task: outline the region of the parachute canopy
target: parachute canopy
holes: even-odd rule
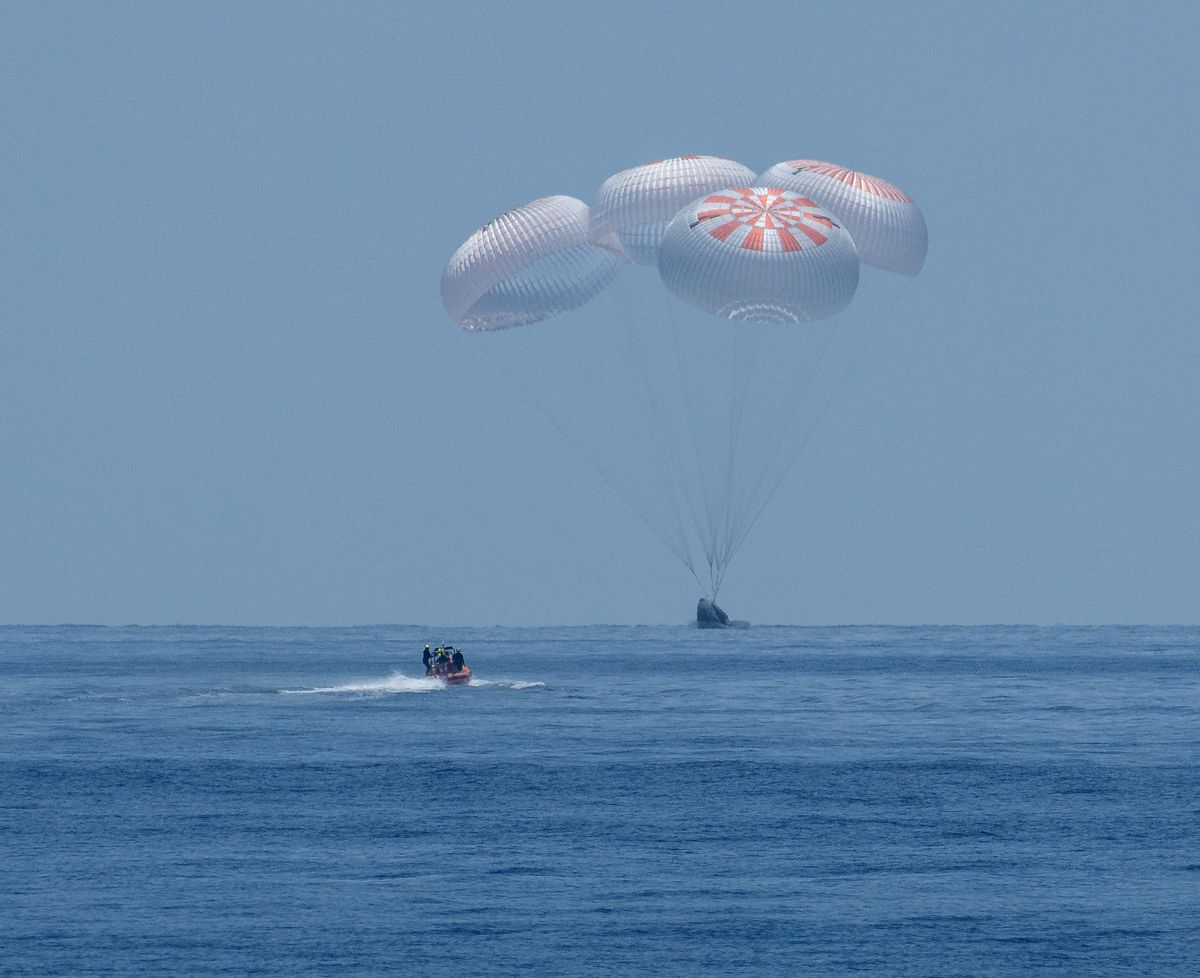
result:
[[[886,270],[913,276],[920,272],[927,250],[927,231],[922,213],[910,196],[885,180],[854,171],[836,164],[812,160],[794,160],[779,163],[765,171],[757,180],[812,198],[837,217],[852,235],[861,262]]]
[[[802,159],[779,164],[758,177],[740,163],[714,156],[681,156],[627,169],[604,181],[590,207],[571,196],[543,197],[498,217],[472,234],[452,255],[441,280],[443,302],[453,320],[467,331],[493,333],[576,309],[599,295],[631,259],[656,271],[629,275],[624,288],[608,290],[593,316],[567,317],[550,329],[509,330],[487,342],[489,365],[504,367],[543,412],[715,599],[729,565],[892,307],[894,297],[922,268],[927,246],[924,218],[909,196],[885,181],[827,163]],[[866,264],[901,275],[866,273]]]
[[[711,156],[685,156],[655,161],[617,173],[604,182],[593,201],[590,215],[592,234],[598,237],[614,232],[626,251],[637,264],[654,265],[657,261],[659,245],[667,226],[683,206],[703,195],[725,187],[754,183],[754,172],[741,164],[724,158]]]
[[[806,197],[775,187],[735,187],[701,197],[680,211],[667,228],[660,250],[659,269],[663,282],[677,296],[710,313],[729,319],[769,322],[806,322],[835,314],[851,301],[858,283],[858,260],[851,236],[831,214]]]
[[[590,233],[588,207],[580,200],[567,196],[542,197],[499,216],[473,233],[452,255],[441,279],[442,302],[454,321],[468,331],[495,330],[533,323],[584,304],[607,286],[628,260],[611,234],[594,241]]]

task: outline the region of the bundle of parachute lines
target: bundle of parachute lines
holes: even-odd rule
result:
[[[859,281],[860,263],[905,276],[918,275],[927,251],[927,232],[922,213],[909,195],[887,181],[827,162],[798,160],[779,163],[759,175],[735,161],[713,156],[687,156],[655,161],[615,174],[603,183],[590,206],[570,196],[546,196],[504,213],[476,230],[451,256],[440,283],[444,305],[455,322],[468,331],[488,331],[524,325],[582,306],[609,285],[629,261],[657,268],[663,284],[677,297],[710,314],[734,320],[799,324],[835,315],[852,300]]]

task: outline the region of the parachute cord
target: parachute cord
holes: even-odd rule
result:
[[[690,490],[693,480],[687,469],[685,447],[671,423],[671,413],[659,397],[661,382],[653,383],[648,372],[644,370],[639,374],[647,400],[654,406],[657,425],[655,432],[659,439],[656,461],[669,495],[677,530],[690,557],[691,549],[691,534],[684,525],[684,509],[693,528],[700,525],[696,500]],[[661,341],[669,337],[669,328],[664,323],[673,323],[673,316],[660,306],[651,317],[644,334]],[[685,397],[682,375],[680,370],[680,397]],[[704,588],[694,569],[693,572],[703,592]],[[634,334],[631,328],[629,333],[632,344]]]
[[[771,485],[771,471],[785,441],[794,426],[817,372],[827,353],[840,321],[836,319],[833,324],[827,327],[819,341],[815,354],[811,351],[802,357],[803,368],[796,384],[797,396],[785,422],[778,427],[776,436],[768,441],[770,448],[764,451],[764,462],[744,500],[744,505],[738,508],[742,515],[736,520],[722,556],[722,562],[727,565],[736,554],[745,538],[745,525],[750,514],[756,510],[760,512],[766,502],[760,498],[765,484]],[[772,488],[766,499],[775,493]]]
[[[755,525],[797,459],[821,420],[828,411],[828,405],[820,411],[815,419],[802,434],[797,447],[793,453],[787,455],[779,471],[772,477],[772,471],[780,454],[787,435],[793,428],[816,375],[827,354],[842,321],[838,319],[827,331],[810,363],[802,388],[803,392],[794,405],[786,423],[780,430],[780,434],[768,456],[769,460],[760,474],[748,496],[748,504],[731,539],[728,559],[731,560],[744,543],[751,529]]]
[[[656,423],[650,426],[650,435],[655,444],[655,464],[669,500],[672,518],[681,548],[687,553],[686,565],[699,585],[700,580],[692,564],[691,547],[680,504],[680,495],[688,503],[683,488],[686,476],[680,471],[675,455],[668,448],[672,440],[668,420],[669,412],[659,398],[656,387],[651,381],[646,365],[648,361],[638,343],[639,331],[629,325],[632,320],[626,319],[626,339],[638,376],[641,381],[644,398],[652,407]],[[657,328],[651,324],[650,329]]]
[[[686,399],[687,391],[680,362],[677,335],[674,329],[675,317],[661,310],[642,328],[636,328],[633,319],[625,318],[625,336],[641,387],[644,400],[652,409],[654,423],[647,428],[655,448],[655,465],[671,506],[671,516],[678,539],[676,547],[668,547],[684,564],[702,592],[706,590],[692,558],[690,536],[684,524],[684,508],[688,512],[693,526],[698,530],[702,523],[695,499],[689,489],[693,482],[687,471],[683,440],[677,437],[670,422],[670,412],[661,398],[662,379],[652,379],[647,368],[648,360],[639,344],[641,337],[657,337],[674,341],[681,396]],[[621,495],[653,530],[653,525],[628,498]],[[711,574],[712,564],[710,551],[702,546],[705,551]],[[693,444],[697,441],[693,429]],[[663,323],[671,323],[670,330]],[[702,476],[697,465],[697,476]]]
[[[788,474],[801,456],[812,437],[838,400],[861,363],[877,336],[887,328],[899,304],[911,287],[911,279],[904,283],[889,302],[883,314],[877,319],[875,328],[868,331],[864,341],[851,351],[849,364],[844,374],[837,382],[836,386],[810,423],[795,448],[785,459],[784,463],[766,492],[740,530],[732,553],[740,549]],[[832,331],[822,351],[822,358],[832,336]]]
[[[668,431],[667,410],[661,401],[647,370],[647,360],[637,342],[637,331],[629,325],[630,320],[626,319],[625,338],[629,345],[630,358],[634,363],[637,376],[641,381],[644,400],[652,408],[656,424],[649,425],[649,435],[654,445],[654,466],[658,470],[660,483],[665,489],[668,502],[671,506],[671,519],[678,538],[679,549],[685,554],[684,564],[700,584],[692,558],[688,530],[684,525],[683,512],[679,504],[679,487],[685,478],[673,463],[673,456],[668,452],[666,443],[671,437]]]
[[[730,409],[728,435],[729,439],[725,473],[725,494],[716,563],[717,574],[713,590],[719,590],[728,564],[729,546],[735,523],[735,514],[740,511],[743,501],[738,493],[736,476],[742,451],[747,404],[752,386],[752,375],[759,364],[759,346],[763,332],[753,324],[734,322],[730,326],[733,341],[732,370],[728,373],[729,387],[727,399]]]
[[[708,473],[704,464],[704,440],[696,425],[698,410],[689,380],[684,374],[684,357],[679,313],[671,317],[671,339],[674,349],[674,363],[682,397],[686,427],[690,437],[686,446],[680,444],[680,449],[694,467],[695,483],[698,489],[698,499],[689,493],[693,526],[708,564],[709,576],[712,576],[714,554],[711,534],[706,532],[712,510],[712,494],[709,489]]]
[[[607,472],[595,461],[588,454],[571,434],[542,403],[537,400],[524,386],[509,378],[511,384],[528,402],[536,407],[565,440],[601,479],[655,535],[664,545],[689,571],[699,585],[700,581],[685,542],[682,546],[676,541],[672,541],[636,504],[627,492],[619,486]]]
[[[661,383],[655,383],[648,371],[649,358],[643,355],[637,337],[661,335],[663,316],[649,316],[649,322],[640,329],[635,329],[630,318],[625,318],[625,335],[628,342],[631,356],[637,367],[637,378],[641,381],[642,398],[652,409],[654,424],[645,429],[654,443],[654,464],[671,506],[671,517],[682,548],[688,553],[688,568],[703,591],[703,586],[691,561],[691,535],[684,521],[685,509],[691,521],[695,523],[694,505],[686,488],[689,478],[678,458],[677,439],[673,437],[670,412],[660,395]]]
[[[773,324],[743,324],[743,328],[750,333],[750,339],[738,344],[739,351],[748,350],[748,355],[743,353],[739,365],[742,372],[738,380],[736,444],[740,448],[746,444],[746,409],[753,391],[754,398],[761,397],[760,385],[755,383],[764,371],[764,359],[778,355],[771,341]],[[730,486],[730,500],[721,561],[723,574],[734,554],[733,542],[739,514],[753,503],[753,495],[739,494],[735,468],[732,464],[729,472]],[[751,425],[749,435],[755,438],[755,443],[750,446],[749,459],[753,459],[761,449],[759,442],[763,432]],[[778,448],[778,439],[776,445],[761,464],[767,466]],[[735,450],[739,457],[745,455],[745,451]],[[754,466],[748,465],[752,473]]]
[[[716,548],[711,531],[705,532],[712,524],[712,503],[702,454],[703,445],[700,433],[696,426],[697,406],[684,376],[684,358],[681,338],[680,315],[670,315],[671,337],[674,343],[675,360],[688,428],[690,432],[694,458],[703,506],[704,520],[693,505],[693,521],[706,557],[711,565],[716,555]]]
[[[751,334],[744,342],[735,337],[733,363],[733,370],[729,373],[730,383],[728,398],[730,411],[725,479],[725,501],[721,533],[721,557],[718,561],[718,578],[714,586],[714,591],[719,588],[726,561],[723,556],[727,549],[739,500],[735,499],[736,491],[735,475],[742,436],[742,431],[749,380],[747,376],[748,363],[756,361],[753,349],[748,357],[745,349],[759,338],[751,325],[740,323],[733,326],[741,332]]]

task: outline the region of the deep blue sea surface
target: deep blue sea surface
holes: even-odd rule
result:
[[[575,975],[1200,975],[1200,628],[759,628],[722,634],[686,628],[604,627],[533,629],[102,627],[0,627],[0,975]],[[477,675],[471,686],[450,689],[418,677],[423,642],[457,642]]]

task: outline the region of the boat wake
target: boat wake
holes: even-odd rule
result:
[[[399,693],[427,693],[446,688],[440,679],[420,677],[409,677],[399,671],[381,680],[370,680],[334,686],[302,689],[281,689],[279,693],[292,695],[337,694],[381,695]]]
[[[472,678],[468,685],[475,687],[489,687],[519,690],[538,688],[545,688],[546,683],[539,681],[505,680],[489,680]]]
[[[442,679],[434,677],[409,677],[399,671],[384,679],[363,681],[334,686],[299,689],[281,689],[278,693],[291,695],[339,694],[380,696],[392,694],[437,692],[449,688]],[[545,687],[545,683],[536,681],[479,679],[472,677],[466,685],[472,687],[486,687],[518,690]]]

